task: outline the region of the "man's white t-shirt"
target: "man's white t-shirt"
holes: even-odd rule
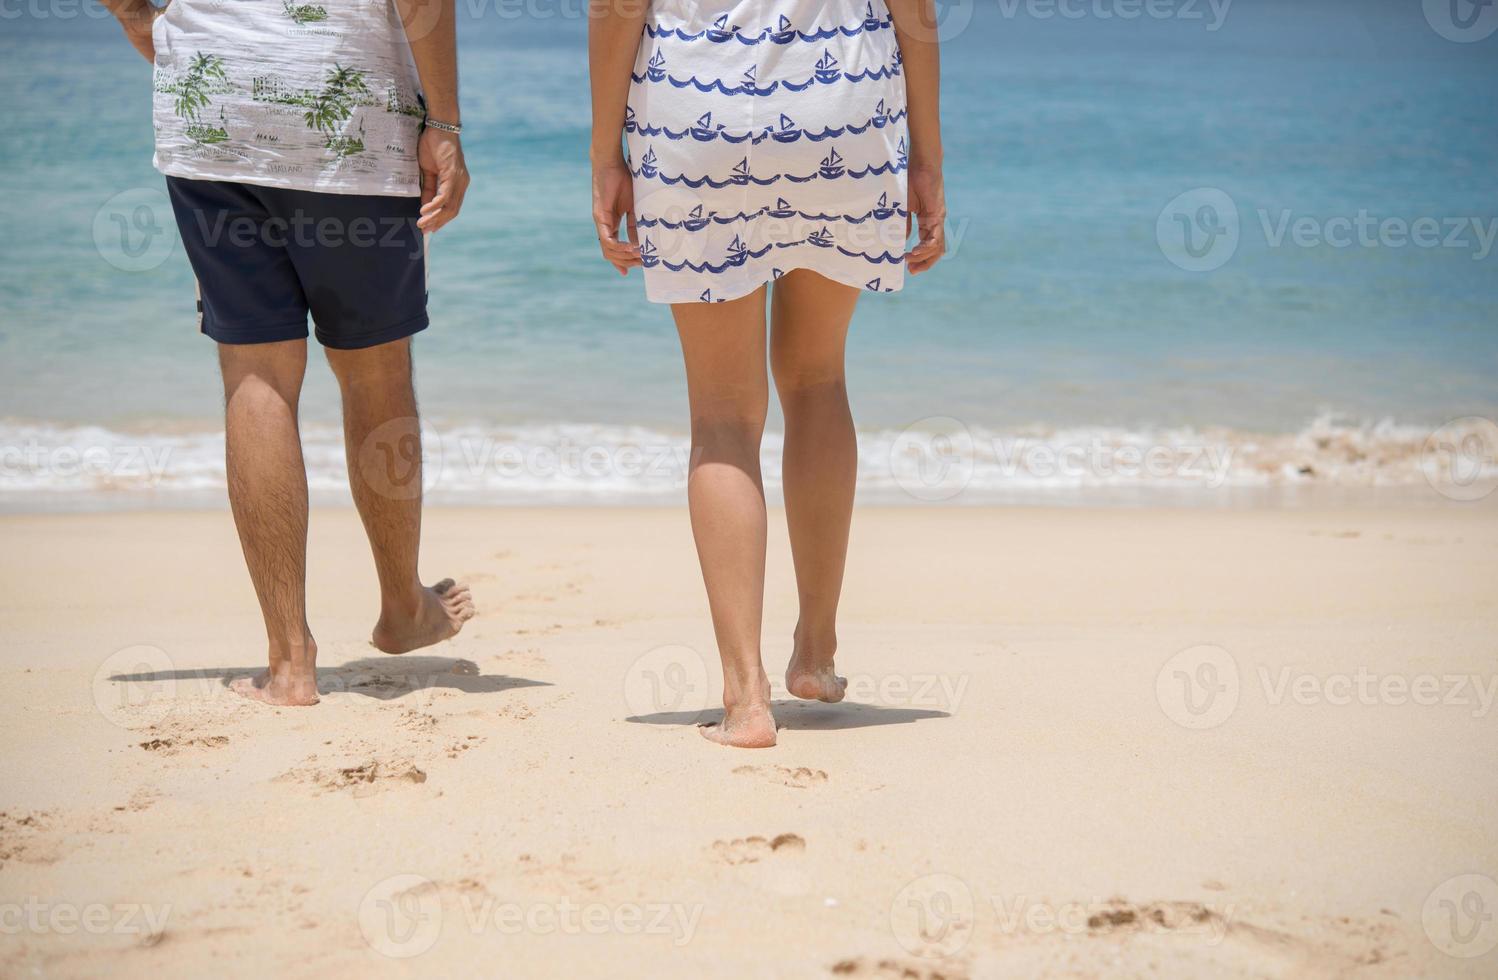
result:
[[[156,56],[154,81],[155,167],[164,174],[187,178],[230,181],[322,192],[403,196],[419,195],[417,145],[424,109],[406,35],[393,0],[173,0],[153,26]]]

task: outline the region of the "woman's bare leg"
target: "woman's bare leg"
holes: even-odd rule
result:
[[[775,745],[776,731],[760,649],[766,542],[766,511],[758,457],[769,397],[766,367],[765,288],[741,299],[721,304],[680,304],[672,306],[685,358],[690,405],[692,451],[688,487],[691,520],[724,674],[724,722],[701,730],[712,741],[745,748]]]
[[[847,682],[835,674],[836,616],[845,568],[857,470],[856,436],[847,396],[844,368],[845,339],[860,291],[806,270],[795,270],[778,280],[773,289],[771,363],[785,421],[783,476],[785,504],[800,603],[793,654],[786,673],[787,688],[795,697],[833,702],[843,699]]]

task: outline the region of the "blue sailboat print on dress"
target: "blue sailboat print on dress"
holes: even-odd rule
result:
[[[730,266],[742,266],[747,260],[749,253],[748,249],[741,240],[740,236],[735,235],[728,249],[727,261]]]
[[[878,102],[875,109],[875,113],[871,120],[872,125],[876,128],[884,128],[889,121],[889,115],[886,105],[885,100],[881,98]]]
[[[703,142],[711,141],[716,137],[717,133],[713,126],[711,111],[701,116],[690,130],[690,134],[693,139]],[[719,125],[718,129],[723,128]]]
[[[717,43],[721,43],[732,40],[738,29],[738,25],[728,26],[728,14],[723,14],[716,18],[711,27],[705,32],[708,40]]]
[[[707,226],[709,219],[704,216],[704,210],[703,205],[698,204],[689,212],[688,216],[682,223],[682,227],[689,231],[698,231]]]
[[[829,154],[823,158],[818,172],[822,178],[831,180],[842,176],[845,171],[842,158],[834,147]]]
[[[828,227],[824,225],[820,230],[807,237],[808,243],[817,247],[824,248],[831,248],[834,244],[834,240]]]
[[[703,290],[699,297],[700,302],[713,302],[712,298],[711,289],[709,288]]]
[[[907,147],[905,138],[901,137],[897,147],[897,152],[896,169],[904,169],[908,164]]]
[[[730,181],[735,184],[745,185],[749,183],[751,179],[751,173],[748,159],[745,156],[733,169],[730,177]]]
[[[632,107],[627,106],[625,116],[624,129],[626,133],[635,133],[637,126],[635,112]]]
[[[653,147],[647,147],[646,154],[642,157],[639,170],[639,176],[648,179],[654,178],[658,174],[657,159]]]
[[[772,138],[778,142],[787,143],[793,142],[800,137],[801,131],[790,117],[783,113],[779,117],[779,128],[771,131]]]
[[[766,213],[771,217],[779,219],[786,219],[795,216],[796,212],[785,198],[778,198],[774,208],[769,209]]]
[[[824,55],[817,61],[815,69],[815,77],[818,82],[828,84],[838,81],[842,76],[838,61],[828,49],[824,49]]]
[[[775,43],[785,45],[796,39],[797,33],[788,17],[782,14],[779,18],[777,28],[770,33],[770,39]]]
[[[664,68],[666,61],[663,52],[658,48],[647,63],[646,77],[652,82],[662,82],[666,76]]]
[[[887,193],[881,193],[877,203],[872,212],[873,217],[877,220],[882,221],[890,219],[896,214],[898,207],[898,202],[892,207],[889,205]]]
[[[879,291],[881,287],[881,277],[877,277],[865,283],[864,288],[873,291]]]
[[[657,266],[659,261],[657,250],[649,236],[646,236],[639,250],[642,266],[646,268],[653,268]]]
[[[865,30],[870,32],[879,30],[882,26],[882,22],[874,13],[871,2],[866,5],[866,14],[863,22],[863,26]]]

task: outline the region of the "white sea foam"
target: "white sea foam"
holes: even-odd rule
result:
[[[1053,428],[1035,426],[1004,433],[946,418],[925,419],[908,427],[860,433],[859,481],[861,498],[874,501],[978,503],[1011,495],[1153,489],[1201,495],[1224,489],[1329,486],[1345,488],[1415,487],[1432,481],[1432,468],[1465,467],[1470,480],[1498,479],[1493,422],[1467,419],[1441,430],[1390,422],[1356,423],[1325,415],[1294,433],[1251,433],[1225,429],[1168,428],[1142,431],[1100,427]],[[685,436],[643,428],[576,424],[507,427],[469,425],[423,430],[426,493],[434,503],[675,503],[684,497],[691,452]],[[191,496],[210,499],[224,488],[223,433],[214,431],[118,431],[98,427],[0,421],[0,490],[11,509],[76,505],[133,506],[132,497],[167,505]],[[347,497],[346,468],[341,429],[309,424],[302,432],[310,489],[320,501]],[[779,494],[781,435],[769,433],[761,459],[767,489]]]

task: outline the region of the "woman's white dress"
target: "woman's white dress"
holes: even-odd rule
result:
[[[804,268],[853,287],[886,293],[902,287],[907,226],[906,191],[907,148],[905,87],[898,44],[885,0],[652,0],[633,75],[625,126],[634,186],[637,227],[649,300],[662,303],[725,301],[741,297],[792,269]]]

